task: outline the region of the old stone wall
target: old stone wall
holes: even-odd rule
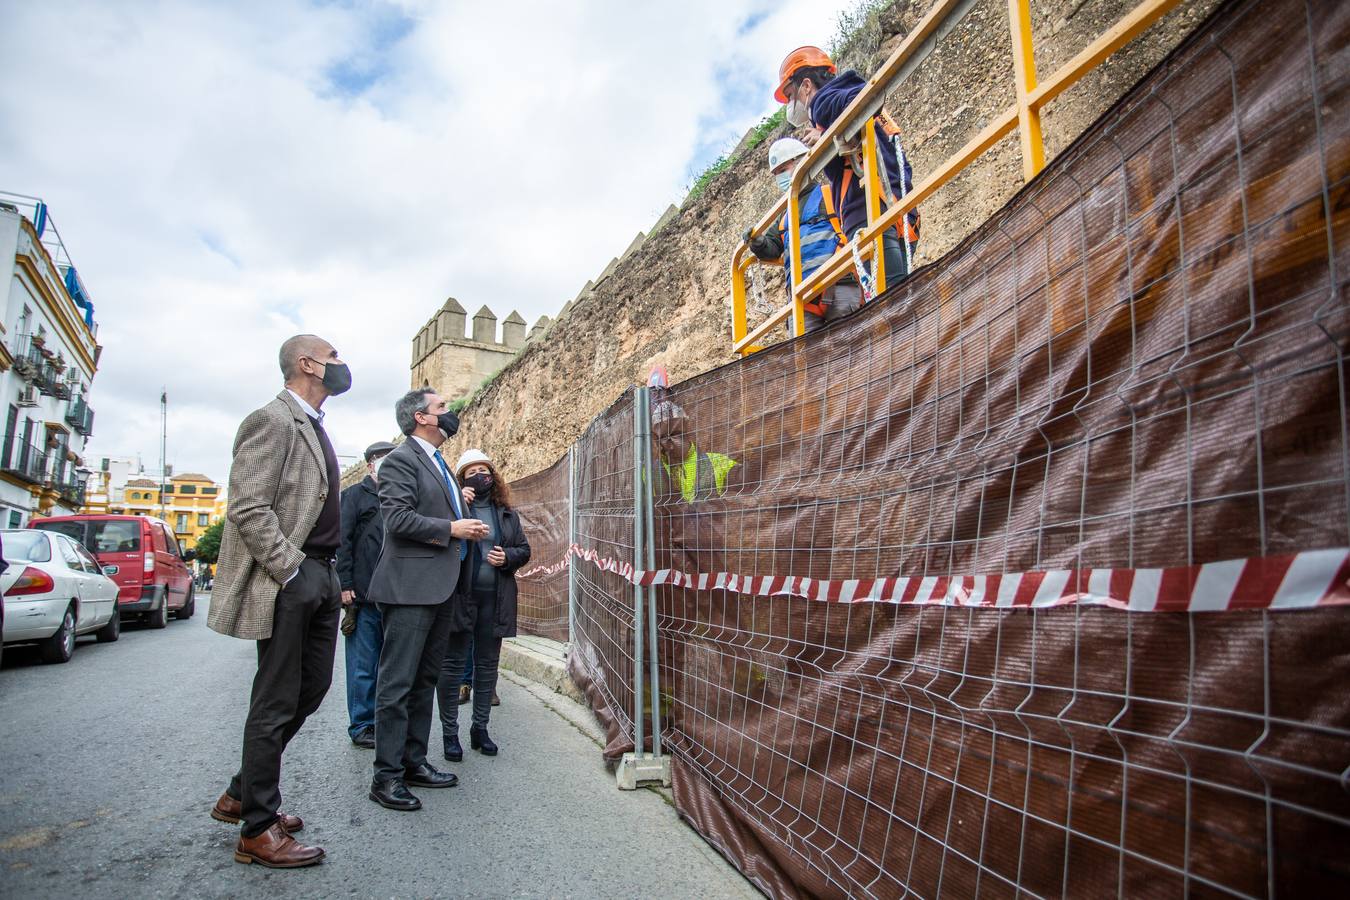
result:
[[[448,453],[477,445],[496,458],[508,479],[524,476],[550,465],[595,417],[629,386],[644,381],[653,364],[664,364],[675,382],[731,361],[729,262],[740,236],[777,198],[767,174],[767,148],[774,135],[734,163],[613,268],[606,278],[576,300],[463,410],[461,431],[447,446]],[[1006,5],[1002,0],[977,0],[961,22],[941,39],[935,51],[888,99],[887,107],[904,131],[917,181],[922,179],[1014,102]],[[1048,156],[1054,158],[1217,6],[1217,0],[1197,0],[1174,11],[1048,108],[1044,117]],[[982,160],[924,205],[919,264],[935,261],[1008,200],[1022,184],[1016,137],[998,144]],[[1039,72],[1049,75],[1134,7],[1132,0],[1047,0],[1032,5]],[[888,56],[930,4],[899,0],[867,16],[839,56],[867,74]],[[778,272],[765,272],[766,293],[775,305],[785,297]]]

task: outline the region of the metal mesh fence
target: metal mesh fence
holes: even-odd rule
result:
[[[1350,465],[1346,362],[1350,315],[1344,296],[1350,225],[1350,6],[1325,0],[1248,0],[1224,8],[1005,208],[947,256],[841,324],[691,380],[653,399],[656,569],[822,579],[817,594],[657,586],[663,740],[672,756],[678,809],[761,887],[775,895],[1341,895],[1350,884],[1350,639],[1343,607],[1277,611],[1316,581],[1343,594],[1350,583]],[[619,575],[579,561],[573,673],[610,724],[610,757],[632,745],[633,586]],[[633,420],[630,394],[592,425],[578,445],[578,543],[606,559],[633,560]]]
[[[592,704],[607,724],[610,740],[605,756],[612,758],[632,748],[634,663],[634,615],[631,585],[620,574],[573,562],[576,587],[573,642],[568,664],[574,679],[585,687]],[[574,490],[578,544],[607,558],[631,562],[634,554],[634,498],[633,393],[628,392],[592,423],[573,448],[577,460]]]
[[[521,633],[561,641],[568,641],[568,573],[564,567],[546,565],[565,558],[569,545],[569,468],[571,460],[570,451],[549,468],[511,483],[512,499],[531,547],[532,559],[545,561],[531,577],[518,579],[518,628]]]

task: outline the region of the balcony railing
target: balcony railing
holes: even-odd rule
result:
[[[77,473],[72,472],[54,485],[61,499],[64,503],[77,509],[84,505],[87,486]]]
[[[36,484],[42,483],[45,479],[48,466],[48,454],[42,449],[32,444],[7,436],[3,446],[8,448],[8,452],[0,452],[0,469]]]
[[[64,394],[59,392],[58,386],[64,383],[52,358],[52,354],[46,350],[46,337],[29,334],[19,334],[16,340],[16,345],[14,368],[19,375],[34,386],[40,393],[66,398],[70,396],[69,386],[65,386]]]
[[[78,433],[86,437],[92,433],[92,426],[94,413],[82,396],[74,399],[67,408],[65,415],[65,421]]]

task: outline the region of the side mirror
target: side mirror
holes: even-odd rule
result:
[[[184,551],[182,558],[186,561],[191,561],[195,559],[197,555],[196,551],[193,549],[188,549]]]

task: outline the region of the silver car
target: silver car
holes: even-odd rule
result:
[[[93,633],[100,642],[116,641],[120,634],[120,619],[116,605],[118,589],[89,552],[77,542],[62,534],[28,529],[0,531],[7,568],[0,578],[0,591],[3,595],[3,644],[39,643],[44,662],[65,663],[72,657],[77,636]]]

